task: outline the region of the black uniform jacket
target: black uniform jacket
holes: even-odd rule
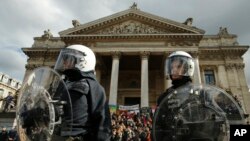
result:
[[[71,98],[72,110],[69,104],[64,108],[65,114],[64,118],[65,124],[62,125],[62,129],[61,136],[76,136],[80,135],[87,136],[88,139],[93,141],[98,140],[98,141],[105,140],[109,140],[111,132],[111,122],[109,110],[104,89],[95,78],[93,71],[88,73],[82,73],[82,79],[75,81],[65,81]],[[67,103],[71,103],[68,99],[67,93],[63,93],[62,100],[68,101]]]

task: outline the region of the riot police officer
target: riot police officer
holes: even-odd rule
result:
[[[181,141],[192,141],[196,140],[209,141],[220,141],[229,139],[229,123],[227,115],[225,111],[223,111],[225,105],[236,105],[230,97],[230,96],[221,90],[215,87],[203,85],[196,85],[192,84],[192,78],[194,71],[194,62],[190,54],[182,51],[173,52],[167,59],[165,66],[165,73],[167,77],[170,77],[173,86],[169,88],[158,98],[157,103],[158,106],[155,113],[152,132],[153,132],[153,140],[158,141],[158,140]],[[236,115],[239,117],[237,122],[242,124],[242,115],[239,108],[235,106],[236,111],[240,111]],[[219,101],[223,96],[223,102]]]
[[[111,125],[108,106],[106,100],[105,92],[103,87],[99,83],[96,79],[94,72],[95,67],[96,63],[96,59],[95,55],[91,49],[85,46],[81,45],[71,45],[64,49],[62,49],[59,55],[55,66],[55,70],[61,74],[65,75],[65,80],[66,86],[70,94],[71,102],[66,97],[62,91],[61,100],[67,101],[67,105],[64,108],[63,122],[61,126],[60,138],[56,137],[52,140],[85,140],[98,141],[109,140],[111,133]],[[71,111],[69,103],[72,103],[72,113],[68,111]],[[72,121],[68,120],[72,118]]]
[[[193,59],[191,55],[183,51],[176,51],[172,53],[171,53],[167,59],[165,63],[165,75],[172,80],[172,86],[166,90],[163,94],[161,94],[157,101],[157,106],[159,106],[161,102],[169,93],[174,91],[177,88],[188,83],[192,83],[192,81],[191,77],[193,76],[194,70],[194,63]]]

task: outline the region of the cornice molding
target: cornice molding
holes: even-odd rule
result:
[[[3,87],[7,87],[5,88],[4,89],[8,88],[6,89],[9,89],[15,91],[19,90],[21,88],[16,88],[12,86],[11,86],[8,84],[1,82],[0,83],[1,86],[2,84],[1,89]]]
[[[22,48],[22,51],[29,57],[33,56],[35,57],[40,56],[44,56],[46,53],[46,56],[57,56],[62,48]]]
[[[122,35],[75,35],[65,36],[61,37],[62,39],[65,43],[67,45],[71,43],[78,43],[83,44],[81,43],[96,42],[101,42],[105,41],[106,42],[107,40],[111,42],[114,41],[139,41],[167,41],[166,45],[167,44],[169,46],[198,46],[200,41],[201,40],[203,35],[191,34],[126,34]]]

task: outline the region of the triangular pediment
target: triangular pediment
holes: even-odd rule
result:
[[[72,28],[59,32],[60,36],[83,35],[117,35],[138,34],[205,34],[204,30],[202,30],[192,26],[177,22],[148,13],[141,11],[137,9],[130,9],[123,11],[103,18],[84,24],[80,24]]]

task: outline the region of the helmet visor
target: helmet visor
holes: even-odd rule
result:
[[[165,75],[168,76],[176,77],[181,76],[192,76],[194,67],[193,65],[194,63],[193,64],[193,59],[188,57],[182,56],[174,56],[169,58],[168,58],[165,63]]]
[[[59,55],[56,63],[54,69],[59,72],[61,73],[65,71],[65,70],[72,69],[76,68],[76,64],[78,64],[80,60],[84,59],[85,54],[79,51],[71,49],[62,49]]]

